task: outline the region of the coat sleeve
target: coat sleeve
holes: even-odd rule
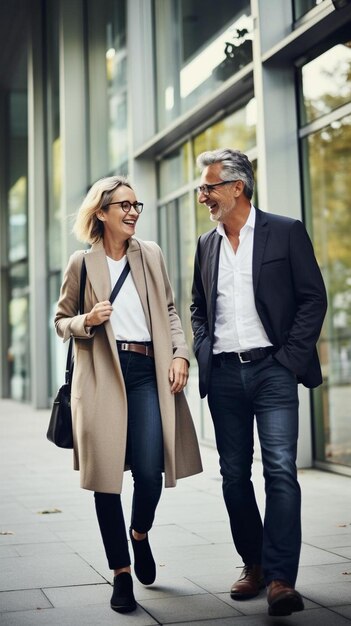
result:
[[[75,252],[70,258],[65,272],[61,288],[54,321],[56,332],[65,342],[71,337],[85,339],[91,338],[94,334],[94,329],[86,330],[85,325],[86,314],[78,314],[79,308],[80,275],[83,257],[83,252]]]
[[[314,254],[312,243],[304,226],[300,221],[295,221],[290,233],[289,245],[290,261],[297,305],[296,313],[286,342],[275,355],[278,361],[299,375],[305,374],[301,370],[301,363],[305,363],[307,369],[320,334],[327,307],[327,296],[322,276]]]
[[[160,267],[161,267],[166,297],[172,342],[173,358],[183,358],[190,362],[189,351],[186,342],[180,319],[175,307],[173,290],[172,289],[168,275],[164,259],[161,249],[157,246],[159,253]]]

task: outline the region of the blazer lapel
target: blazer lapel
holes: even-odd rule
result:
[[[268,224],[264,212],[256,208],[256,220],[254,232],[253,255],[252,269],[253,275],[253,283],[254,293],[256,292],[265,248],[268,234]]]
[[[210,269],[209,276],[209,284],[212,288],[211,295],[211,299],[212,311],[215,312],[217,296],[218,275],[219,269],[219,263],[220,249],[222,241],[222,236],[215,232],[210,250],[209,257],[209,265]],[[213,319],[216,317],[213,315]]]

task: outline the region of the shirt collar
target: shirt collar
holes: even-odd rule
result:
[[[253,229],[255,228],[256,215],[256,211],[254,206],[251,202],[250,205],[250,212],[247,220],[240,232],[243,231],[244,228],[249,227]],[[219,222],[217,226],[217,230],[218,234],[222,236],[226,236],[225,230],[224,226],[222,222]]]

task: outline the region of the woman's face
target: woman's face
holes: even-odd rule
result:
[[[126,240],[135,234],[136,225],[139,215],[133,205],[127,212],[122,209],[123,204],[120,203],[128,202],[132,204],[137,201],[134,191],[128,187],[120,185],[113,194],[111,201],[107,208],[103,211],[101,210],[98,214],[99,219],[103,220],[104,226],[104,236],[107,235],[115,240]]]

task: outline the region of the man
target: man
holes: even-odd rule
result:
[[[309,237],[302,223],[298,220],[262,212],[251,204],[254,183],[252,166],[246,155],[237,150],[225,149],[201,153],[197,160],[201,175],[201,184],[197,189],[199,202],[208,207],[211,221],[219,222],[217,227],[199,238],[195,260],[193,291],[193,301],[191,306],[194,347],[199,366],[200,396],[207,396],[214,426],[223,483],[223,493],[229,516],[234,544],[244,563],[242,574],[231,588],[231,597],[237,601],[254,597],[266,586],[270,616],[289,615],[304,608],[301,596],[295,589],[301,543],[300,488],[297,479],[296,461],[298,430],[298,381],[311,388],[320,385],[322,380],[316,346],[327,307],[325,288]],[[266,495],[266,509],[263,525],[259,513],[251,480],[251,469],[253,457],[253,421],[255,415],[262,454]]]

